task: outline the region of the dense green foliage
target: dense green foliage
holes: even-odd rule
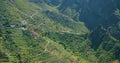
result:
[[[101,0],[97,1],[93,0],[0,0],[0,63],[107,63],[116,61],[120,61],[120,9],[120,5],[119,0],[113,0],[105,1]],[[110,6],[109,8],[105,6]]]

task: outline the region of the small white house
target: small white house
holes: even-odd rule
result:
[[[27,30],[27,28],[23,27],[22,27],[19,29],[26,30]]]
[[[9,26],[12,28],[15,28],[17,26],[13,24]]]

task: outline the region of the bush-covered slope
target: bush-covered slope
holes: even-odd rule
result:
[[[65,49],[64,50],[64,46],[48,38],[50,37],[46,36],[46,32],[60,32],[60,33],[64,32],[73,33],[84,34],[88,32],[87,28],[85,27],[83,23],[80,22],[76,23],[72,18],[66,17],[62,14],[56,9],[51,7],[46,4],[41,3],[41,5],[37,5],[27,0],[1,0],[0,3],[0,23],[0,63],[38,63],[75,63],[79,63],[81,62],[86,63],[90,62],[81,57],[81,60],[77,57],[78,56],[73,54],[75,53],[69,52]],[[58,18],[57,17],[55,21],[54,18],[51,17],[45,12],[50,10],[54,10],[52,12],[57,11],[57,13],[55,12],[55,15],[62,15],[60,17],[61,20],[64,19],[66,20],[57,22]],[[80,30],[76,27],[79,26],[83,27],[83,30]],[[66,21],[71,24],[63,24],[63,22],[65,22]],[[74,23],[74,26],[72,26],[72,23]],[[55,17],[57,16],[53,16]]]
[[[101,24],[108,25],[112,24],[117,23],[118,19],[114,14],[114,12],[117,8],[120,9],[120,3],[119,3],[120,1],[118,0],[111,0],[107,1],[107,0],[106,1],[102,0],[96,0],[98,1],[94,0],[73,0],[75,1],[71,0],[64,0],[64,1],[60,7],[57,9],[60,9],[61,12],[72,17],[72,18],[81,20],[81,21],[85,22],[86,26],[90,29],[94,29],[94,27],[99,25]]]
[[[119,23],[120,17],[120,5],[119,0],[115,0],[105,1],[101,0],[97,1],[93,0],[45,0],[0,0],[0,52],[0,63],[107,63],[116,61],[120,61],[120,57],[119,59],[120,53],[120,21]]]

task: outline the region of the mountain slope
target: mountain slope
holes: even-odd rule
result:
[[[72,19],[72,18],[67,17],[63,17],[66,16],[62,14],[58,12],[59,13],[55,13],[55,15],[60,15],[60,18],[56,18],[56,20],[55,20],[46,13],[47,11],[52,10],[58,10],[56,9],[51,7],[46,4],[39,5],[39,6],[26,0],[3,0],[5,1],[0,1],[0,18],[1,27],[0,30],[0,38],[1,36],[0,43],[1,47],[0,48],[0,62],[4,62],[11,63],[15,62],[16,63],[37,63],[35,62],[43,63],[47,63],[45,62],[52,63],[67,63],[65,62],[74,63],[79,63],[81,62],[86,63],[90,62],[88,61],[83,58],[79,59],[74,53],[66,51],[62,45],[46,37],[48,36],[44,35],[47,33],[45,32],[54,32],[65,33],[63,32],[73,33],[84,34],[88,32],[87,28],[85,27],[83,23],[79,22],[78,23],[73,20]],[[61,19],[65,19],[69,24],[63,24],[63,22],[59,21],[57,22],[58,19],[63,20]],[[82,27],[80,31],[77,27],[78,26],[84,27],[82,31]],[[72,22],[74,25],[76,26],[72,26]],[[42,11],[41,9],[42,7]],[[64,58],[64,62],[63,60]]]
[[[107,25],[117,23],[118,19],[114,14],[114,12],[118,7],[118,9],[120,8],[119,1],[120,0],[111,0],[107,1],[101,0],[95,1],[97,0],[88,0],[90,1],[86,0],[74,0],[76,1],[69,0],[65,0],[63,4],[64,5],[62,5],[58,8],[62,11],[61,12],[70,16],[71,16],[71,17],[76,19],[76,18],[84,22],[85,22],[85,23],[89,29],[94,29],[94,27],[99,25],[102,24]],[[72,15],[69,14],[73,13],[72,14]]]
[[[98,0],[99,1],[91,0],[43,0],[0,0],[0,52],[0,63],[102,63],[108,63],[116,61],[120,61],[120,57],[119,59],[120,53],[120,21],[119,23],[120,17],[120,5],[119,0],[110,0],[108,1]]]

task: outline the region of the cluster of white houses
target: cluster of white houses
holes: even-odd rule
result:
[[[12,28],[18,28],[22,30],[27,30],[27,28],[23,26],[18,26],[14,24],[11,24],[7,27]],[[26,20],[22,20],[24,21],[21,21],[21,25],[26,25],[27,24]]]

